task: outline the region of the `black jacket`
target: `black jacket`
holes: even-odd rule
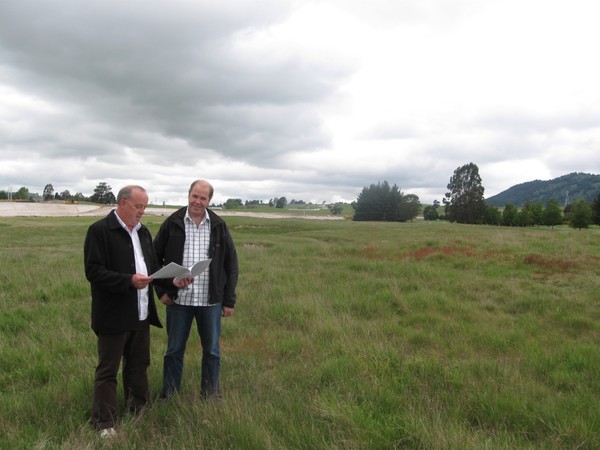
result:
[[[209,304],[222,303],[223,306],[234,308],[236,301],[236,288],[238,277],[238,263],[235,245],[225,222],[211,210],[207,209],[210,220],[210,233],[209,256],[212,260],[209,266]],[[164,265],[174,262],[181,265],[183,261],[183,255],[185,240],[185,227],[184,220],[187,208],[183,207],[170,215],[162,224],[154,240],[154,246],[159,264]],[[177,297],[177,288],[173,286],[166,289],[156,285],[156,291],[159,298],[166,292],[172,300]]]
[[[120,224],[113,210],[104,218],[92,224],[88,229],[84,244],[84,263],[86,277],[91,284],[92,304],[91,326],[95,333],[112,333],[135,330],[139,325],[138,298],[137,290],[131,283],[132,275],[136,273],[134,251],[130,235]],[[159,267],[152,245],[152,238],[148,229],[143,225],[137,230],[149,274],[157,271]],[[148,323],[162,328],[157,313],[152,286],[149,286],[148,293],[149,300],[148,311]]]

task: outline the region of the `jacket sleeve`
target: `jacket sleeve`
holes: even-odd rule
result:
[[[86,277],[92,285],[102,286],[103,290],[122,294],[132,289],[131,279],[134,272],[124,265],[115,265],[114,256],[118,252],[120,263],[125,265],[128,258],[128,252],[132,252],[128,245],[126,240],[121,241],[122,236],[116,233],[112,237],[115,239],[109,239],[108,233],[110,233],[109,227],[101,227],[97,225],[92,225],[88,230],[84,244],[84,264]],[[133,262],[133,253],[129,257]]]
[[[168,262],[165,259],[166,248],[169,240],[169,222],[167,219],[161,226],[153,242],[154,250],[157,257],[159,267],[165,266]],[[173,284],[173,278],[167,279],[158,279],[153,282],[156,293],[159,299],[166,293],[167,293],[172,300],[176,296],[178,289]]]
[[[236,301],[236,288],[238,280],[238,261],[236,249],[232,238],[227,228],[226,229],[224,234],[225,238],[227,251],[224,263],[224,267],[226,278],[226,282],[224,288],[224,292],[223,305],[234,309]]]

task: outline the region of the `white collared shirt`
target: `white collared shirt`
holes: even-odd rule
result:
[[[121,225],[129,234],[132,240],[134,251],[136,273],[148,276],[148,272],[146,264],[138,234],[141,225],[139,222],[131,231],[118,215],[115,209],[115,215]],[[139,320],[142,321],[148,317],[148,295],[149,289],[147,285],[145,288],[139,289],[137,290],[138,294],[138,304]]]

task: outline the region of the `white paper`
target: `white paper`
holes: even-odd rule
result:
[[[206,260],[200,261],[189,268],[184,267],[176,263],[172,262],[170,263],[151,275],[149,276],[155,279],[168,278],[180,278],[195,277],[199,275],[207,269],[212,259],[208,259]]]

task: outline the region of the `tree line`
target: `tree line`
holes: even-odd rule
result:
[[[417,195],[403,193],[396,184],[390,185],[388,181],[379,182],[363,188],[356,201],[351,204],[354,211],[353,221],[380,221],[403,222],[415,219],[422,211],[424,220],[446,220],[452,222],[467,224],[480,224],[527,227],[543,225],[554,226],[566,223],[575,228],[581,229],[593,224],[600,224],[600,192],[590,204],[582,198],[561,208],[557,200],[551,197],[545,204],[526,200],[521,209],[508,202],[502,210],[496,206],[485,202],[484,189],[477,164],[469,163],[456,169],[449,182],[443,199],[444,213],[439,212],[440,204],[437,200],[423,208]],[[116,200],[111,187],[105,182],[100,182],[96,187],[93,194],[88,197],[79,192],[73,195],[69,191],[55,192],[53,185],[49,182],[45,187],[42,195],[29,193],[27,187],[22,187],[14,193],[0,190],[0,199],[29,200],[59,200],[69,202],[88,201],[103,204],[115,204]],[[240,198],[227,200],[222,206],[227,209],[248,208],[264,204],[260,199],[243,202]],[[291,200],[288,204],[287,197],[274,197],[268,201],[269,207],[283,209],[290,205],[306,205],[302,200]],[[332,214],[341,214],[344,205],[340,203],[327,205]]]
[[[223,208],[227,209],[231,209],[250,208],[266,204],[261,200],[246,200],[244,203],[241,198],[229,198],[222,204]],[[281,209],[285,209],[288,205],[288,201],[286,197],[276,197],[269,199],[267,204],[269,207]],[[305,201],[292,199],[289,203],[289,205],[306,205]]]
[[[544,225],[553,227],[565,223],[576,229],[588,228],[593,223],[600,224],[600,193],[590,204],[582,198],[567,205],[562,211],[557,200],[553,198],[548,199],[545,205],[540,202],[525,201],[523,208],[519,209],[511,203],[507,203],[502,211],[497,207],[486,203],[483,196],[484,190],[477,165],[472,162],[456,169],[447,186],[448,190],[443,201],[445,205],[446,219],[452,222],[472,224],[482,224],[526,227]]]
[[[440,202],[436,200],[433,204],[422,207],[423,219],[428,220],[446,220],[452,222],[467,224],[480,224],[527,227],[545,225],[552,227],[566,223],[575,228],[581,229],[593,224],[600,224],[600,193],[590,204],[582,198],[561,209],[557,199],[551,198],[544,204],[527,200],[521,209],[508,202],[502,210],[494,205],[486,204],[484,197],[485,191],[477,164],[469,163],[456,169],[450,179],[443,199],[444,213],[440,213]],[[356,201],[352,203],[354,210],[353,221],[391,221],[402,222],[415,219],[422,209],[417,195],[404,195],[396,185],[390,186],[387,180],[364,188]]]
[[[87,201],[102,204],[115,204],[116,200],[115,196],[110,185],[105,182],[101,182],[95,187],[94,192],[91,196],[87,197],[80,192],[73,195],[67,190],[60,192],[56,191],[51,183],[45,185],[42,195],[35,193],[30,193],[28,188],[22,187],[14,193],[5,191],[0,191],[0,200],[48,201],[56,200],[68,202],[72,202]],[[221,206],[225,209],[253,208],[264,204],[262,200],[246,200],[244,203],[241,198],[228,198],[225,203],[215,206]],[[307,205],[303,200],[298,200],[292,199],[289,203],[286,197],[274,197],[267,202],[268,206],[273,208],[284,209],[289,206],[297,206],[301,207]],[[333,214],[338,214],[341,210],[341,206],[337,204],[329,207]]]
[[[116,204],[116,198],[110,185],[105,182],[100,182],[96,187],[93,194],[88,197],[80,192],[73,194],[68,190],[61,192],[56,191],[51,183],[45,185],[42,195],[38,193],[30,193],[28,188],[22,187],[15,192],[0,190],[0,200],[46,201],[56,200],[68,202],[73,202],[86,201],[103,204]]]
[[[388,181],[383,181],[376,184],[372,184],[368,187],[363,188],[356,201],[351,204],[354,210],[353,220],[358,221],[383,221],[402,222],[409,221],[416,218],[421,208],[419,197],[413,194],[404,194],[395,183],[392,187]]]

